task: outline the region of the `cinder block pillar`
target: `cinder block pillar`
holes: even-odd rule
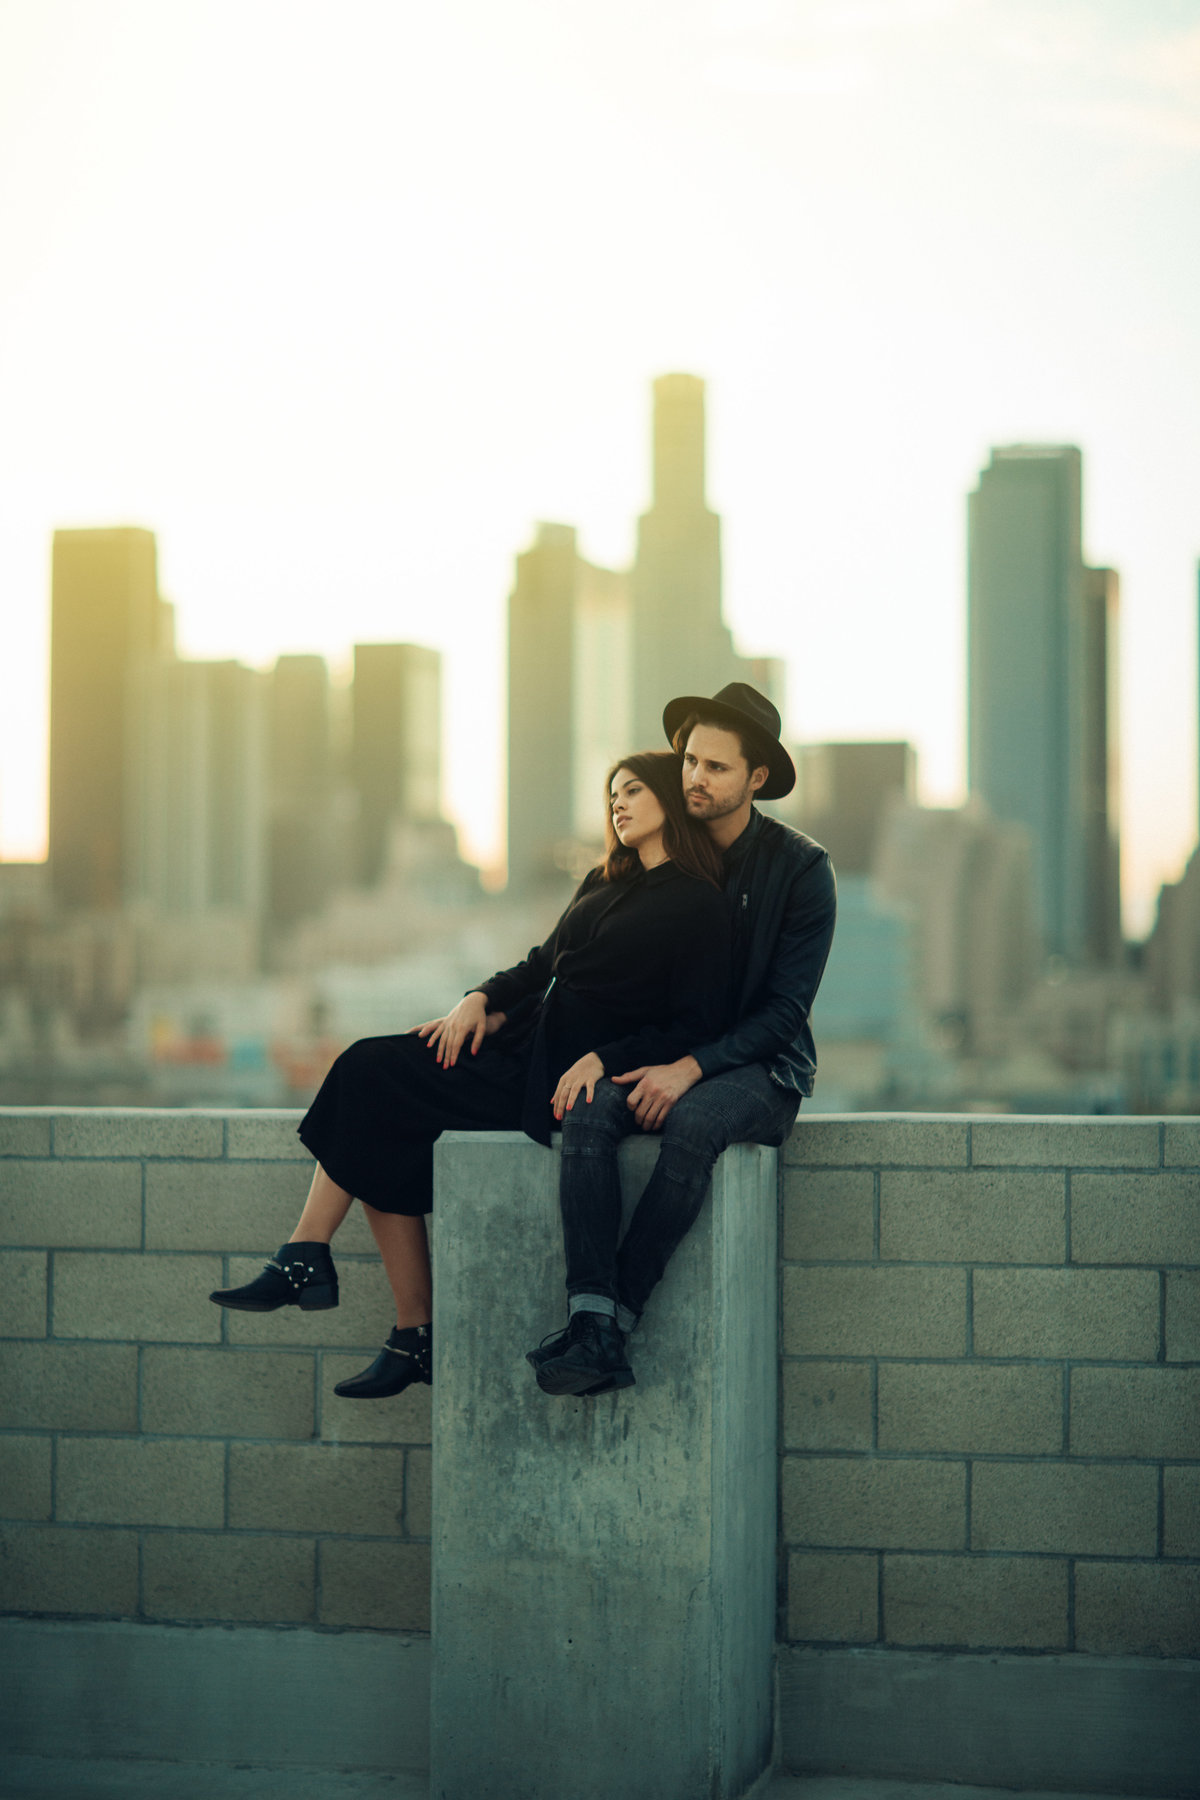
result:
[[[523,1353],[566,1318],[557,1195],[559,1157],[514,1133],[446,1134],[438,1146],[434,1223],[435,1315],[431,1798],[449,1800],[732,1800],[747,1793],[771,1761],[776,1540],[777,1254],[775,1152],[737,1145],[721,1158],[701,1218],[677,1254],[629,1346],[638,1385],[597,1399],[550,1398],[538,1390]],[[637,1140],[621,1152],[627,1211],[653,1165],[654,1140]]]

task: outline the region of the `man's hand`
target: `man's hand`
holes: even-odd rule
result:
[[[640,1126],[645,1132],[660,1129],[675,1102],[702,1079],[702,1072],[696,1059],[689,1054],[671,1064],[643,1067],[613,1078],[615,1085],[627,1085],[632,1087],[626,1103],[634,1112]]]
[[[552,1107],[556,1120],[561,1121],[565,1112],[572,1110],[574,1102],[581,1090],[586,1090],[587,1103],[592,1102],[595,1084],[604,1074],[603,1064],[595,1052],[589,1052],[579,1059],[560,1078],[552,1100]]]
[[[436,1051],[438,1063],[447,1069],[455,1064],[464,1043],[470,1038],[471,1055],[477,1054],[484,1037],[498,1031],[505,1022],[506,1016],[503,1012],[490,1013],[486,1011],[486,998],[481,992],[472,992],[465,996],[451,1012],[444,1017],[426,1022],[413,1028],[412,1033],[428,1041],[430,1048]]]

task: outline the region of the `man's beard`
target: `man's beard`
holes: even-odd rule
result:
[[[737,811],[752,796],[748,781],[737,794],[723,803],[716,802],[711,795],[698,793],[695,789],[689,791],[685,798],[685,804],[690,815],[705,822],[723,818]]]

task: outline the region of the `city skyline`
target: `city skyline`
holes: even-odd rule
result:
[[[183,655],[264,665],[286,651],[348,658],[352,641],[426,641],[446,657],[446,798],[473,855],[494,861],[501,837],[503,617],[513,560],[539,518],[570,522],[590,563],[625,568],[651,490],[645,388],[663,370],[690,368],[707,380],[710,409],[709,505],[723,520],[725,615],[743,652],[778,649],[789,665],[788,735],[799,742],[910,738],[919,749],[923,800],[949,804],[965,793],[965,498],[997,443],[1076,442],[1086,456],[1088,560],[1120,569],[1125,891],[1131,932],[1148,928],[1158,883],[1178,875],[1196,838],[1195,568],[1200,542],[1200,351],[1188,251],[1200,172],[1200,4],[1169,4],[1148,17],[1118,0],[1045,11],[1021,0],[905,0],[878,7],[615,5],[599,16],[517,0],[502,12],[459,0],[418,21],[368,3],[336,23],[308,4],[155,8],[135,0],[84,9],[14,0],[0,17],[0,225],[10,250],[0,277],[0,473],[8,500],[0,525],[0,840],[11,857],[41,847],[49,547],[54,528],[133,524],[154,531]]]
[[[630,597],[628,593],[630,586],[636,587],[637,565],[627,572],[614,571],[593,567],[578,552],[578,529],[572,525],[542,525],[535,527],[535,539],[532,548],[516,553],[513,560],[517,573],[517,591],[520,591],[520,570],[530,559],[543,554],[551,547],[566,553],[570,562],[578,566],[593,583],[598,581],[617,584],[623,596],[620,604],[622,609],[633,608],[622,629],[627,634],[638,619],[636,594]],[[329,670],[322,678],[327,681],[332,673],[335,686],[344,686],[349,692],[354,690],[353,672],[358,666],[362,651],[371,647],[360,645],[340,645],[333,653],[280,651],[274,659],[275,668],[289,664],[309,664]],[[1080,578],[1086,580],[1087,588],[1081,587],[1077,600],[1081,600],[1085,592],[1090,593],[1093,607],[1099,602],[1110,606],[1112,619],[1109,635],[1109,651],[1119,650],[1119,641],[1114,627],[1119,610],[1115,599],[1120,579],[1115,571],[1087,566],[1082,559],[1082,544],[1076,544],[1076,551]],[[1058,457],[1064,453],[1059,447],[1042,445],[1020,445],[1016,446],[993,446],[990,453],[990,463],[982,468],[977,478],[978,488],[965,496],[969,511],[971,506],[978,504],[981,491],[985,491],[987,478],[999,462],[1002,467],[1006,460],[1014,458],[1030,460],[1035,467],[1040,459]],[[126,539],[133,543],[140,541],[148,543],[151,565],[155,562],[155,537],[152,531],[143,526],[116,527],[68,528],[55,532],[55,543],[77,540],[84,542],[101,538]],[[771,664],[775,660],[768,656],[740,658],[729,645],[730,667],[740,663],[740,672],[758,681],[764,692],[770,689]],[[971,769],[968,741],[962,789],[960,793],[943,794],[923,792],[921,798],[928,804],[953,804],[964,799],[971,788]],[[571,803],[581,818],[593,810],[584,794],[590,791],[583,779],[584,768],[582,763],[574,776],[572,786],[578,797]],[[174,641],[176,609],[164,595],[157,599],[157,611],[166,622],[157,628]],[[427,646],[388,644],[377,648],[390,652],[402,651],[431,660],[431,666],[439,661],[441,653]],[[81,671],[89,656],[95,656],[99,648],[99,640],[89,646],[90,638],[94,638],[97,626],[92,623],[80,653],[72,653],[72,661]],[[670,391],[673,383],[692,383],[702,396],[703,383],[690,376],[659,377],[654,384],[656,392]],[[971,684],[970,659],[962,675],[967,715],[967,737],[970,737]],[[713,610],[713,605],[720,608],[720,552],[714,551],[716,572],[715,602],[711,602],[702,610],[705,617]],[[501,864],[504,860],[505,816],[510,816],[509,805],[502,794],[499,853]],[[1023,778],[1019,769],[1014,765],[1007,770],[1005,778],[1007,786],[1015,792],[1020,786]],[[52,810],[49,804],[50,779],[47,783],[46,830],[46,842],[43,854],[48,854],[50,848]],[[593,754],[583,761],[599,767],[599,762],[606,762],[610,754],[607,747],[593,747]],[[1075,493],[1076,532],[1078,536],[1078,520],[1082,512],[1081,497],[1079,491],[1081,484],[1077,467],[1074,480]],[[866,746],[873,744],[883,747],[890,741],[876,734],[868,733],[854,741]],[[964,584],[964,616],[969,639],[969,578]],[[823,747],[815,740],[792,737],[792,741],[798,751],[809,745],[819,749]],[[523,773],[527,775],[538,758],[531,754],[521,759]],[[86,721],[86,708],[76,710],[71,723],[77,727]],[[210,666],[216,668],[222,660],[210,658],[196,660],[195,667]],[[426,778],[418,764],[414,764],[410,778],[419,783]],[[455,818],[453,804],[443,809],[453,822],[462,830],[463,820]],[[1124,936],[1135,939],[1141,934],[1136,924],[1131,928],[1127,921]],[[1081,915],[1080,931],[1084,936],[1093,930],[1092,923]],[[914,731],[904,740],[919,748],[921,740],[919,731]],[[1119,689],[1119,653],[1112,676],[1114,691]],[[483,869],[496,869],[497,863],[482,855],[479,859]],[[1081,742],[1075,745],[1075,750],[1085,758],[1091,746]],[[513,754],[512,741],[510,736],[505,765],[511,769]],[[1019,816],[1021,811],[1019,805],[1015,815],[1001,803],[999,816]],[[469,827],[465,834],[468,852],[478,847],[472,841]],[[5,857],[0,838],[0,860],[26,860],[21,856]],[[702,397],[699,417],[699,429],[702,441],[704,431]],[[1076,448],[1069,446],[1069,453],[1078,465],[1080,455]],[[565,823],[559,836],[568,837],[573,834]],[[49,751],[53,757],[53,735],[48,728]],[[606,693],[611,685],[611,670],[605,675]],[[719,515],[710,514],[715,530],[719,527]],[[1039,606],[1035,603],[1027,625],[1036,617]],[[645,527],[647,514],[643,514],[639,520],[639,531]],[[120,797],[115,787],[109,799],[116,801]],[[47,711],[47,727],[54,715],[48,706]],[[596,735],[597,721],[593,719],[592,736]],[[574,681],[577,689],[582,676],[578,673]],[[597,637],[595,649],[599,650],[603,640]],[[756,661],[765,673],[761,673],[752,666]],[[608,732],[606,726],[601,734],[607,743]],[[648,717],[648,708],[643,696],[643,711]],[[623,703],[627,707],[632,696],[628,694]],[[690,649],[693,657],[698,653],[694,644]],[[1094,884],[1089,874],[1088,893]],[[229,659],[224,659],[230,668],[236,665]],[[264,677],[270,672],[268,667],[261,670]],[[682,678],[675,685],[689,685]],[[594,769],[589,766],[586,774],[594,775]],[[998,622],[1002,633],[1008,627]],[[572,816],[570,807],[563,820]],[[60,620],[59,635],[61,640],[63,628]],[[713,616],[720,622],[719,609]],[[784,688],[786,691],[786,668],[784,674]],[[786,722],[784,736],[789,737]],[[97,764],[97,770],[103,767],[103,761]],[[1119,799],[1120,787],[1119,781],[1116,786]],[[595,706],[591,705],[590,712],[595,714]],[[632,667],[638,668],[636,657]],[[1114,944],[1120,940],[1118,936],[1112,940]],[[711,654],[720,654],[715,647]],[[536,797],[529,804],[536,806]],[[1119,762],[1119,754],[1114,750],[1114,754]],[[798,819],[797,823],[803,825],[805,821]],[[674,604],[680,605],[677,595]],[[503,667],[508,669],[507,658]],[[993,644],[993,651],[1000,640]],[[715,677],[708,685],[714,685]],[[422,758],[428,753],[422,750]],[[968,549],[970,533],[968,528]],[[1029,597],[1036,602],[1036,596]],[[625,654],[630,654],[627,646]]]

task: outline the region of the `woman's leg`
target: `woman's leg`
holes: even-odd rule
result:
[[[333,1181],[318,1162],[306,1202],[292,1235],[254,1280],[239,1287],[214,1291],[209,1297],[214,1303],[237,1310],[272,1311],[291,1303],[305,1310],[324,1310],[338,1306],[338,1280],[328,1246],[334,1232],[343,1221],[352,1202],[352,1196]]]
[[[353,1196],[335,1183],[318,1162],[315,1169],[306,1203],[289,1242],[320,1242],[328,1244],[346,1216],[352,1203]]]
[[[382,1212],[363,1202],[363,1209],[380,1252],[395,1300],[397,1325],[401,1329],[430,1323],[432,1315],[432,1280],[425,1220],[423,1216]]]
[[[432,1383],[431,1311],[432,1303],[430,1263],[424,1217],[382,1212],[363,1202],[364,1210],[382,1257],[395,1300],[397,1323],[377,1357],[363,1372],[335,1385],[335,1394],[350,1399],[377,1399],[403,1392],[412,1382]]]

